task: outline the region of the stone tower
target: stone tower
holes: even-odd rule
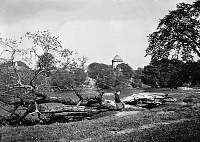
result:
[[[116,55],[112,60],[112,67],[115,68],[116,68],[117,65],[123,62],[123,61],[119,55]]]

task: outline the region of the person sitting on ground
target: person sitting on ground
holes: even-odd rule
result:
[[[120,110],[124,109],[124,105],[121,101],[119,96],[121,92],[121,90],[117,90],[114,95],[115,95],[115,98],[116,110]]]

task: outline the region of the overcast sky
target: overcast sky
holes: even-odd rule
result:
[[[143,67],[149,63],[149,57],[144,57],[146,48],[148,45],[147,36],[155,30],[158,24],[159,19],[161,18],[171,10],[175,9],[177,3],[184,2],[190,2],[193,0],[1,0],[0,9],[0,30],[1,36],[15,38],[17,38],[25,33],[29,31],[32,32],[39,30],[49,30],[56,35],[59,35],[63,46],[70,49],[75,50],[82,56],[87,56],[89,60],[88,63],[95,62],[110,64],[112,59],[116,54],[120,55],[123,60],[135,69],[138,67]]]

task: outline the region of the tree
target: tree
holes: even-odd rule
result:
[[[10,114],[8,118],[4,118],[12,125],[23,123],[26,117],[31,114],[37,114],[39,119],[43,121],[42,113],[41,113],[39,108],[39,104],[54,102],[65,104],[75,104],[75,102],[69,98],[67,99],[52,97],[48,94],[52,93],[49,84],[47,84],[47,78],[49,78],[52,71],[59,67],[63,68],[68,69],[68,85],[75,86],[81,86],[85,78],[83,70],[78,68],[78,66],[82,66],[85,60],[81,60],[81,65],[79,63],[76,59],[70,56],[74,53],[69,50],[63,49],[59,39],[48,31],[39,31],[35,33],[28,32],[19,40],[5,39],[1,38],[0,43],[4,49],[1,54],[0,67],[1,65],[0,74],[1,79],[0,96],[0,107],[6,111]],[[32,46],[25,48],[21,46],[24,40],[32,41],[33,45]],[[63,63],[67,57],[69,59],[65,68],[66,63]],[[23,113],[19,113],[19,109],[23,109]]]
[[[167,59],[162,59],[160,60],[153,60],[150,64],[150,65],[144,67],[142,82],[145,84],[155,87],[174,87],[178,85],[180,85],[180,80],[177,80],[177,75],[178,77],[181,70],[182,72],[183,62],[180,61],[175,59],[171,60]]]
[[[101,91],[107,89],[114,89],[114,88],[116,84],[116,77],[114,73],[114,71],[112,67],[112,66],[107,65],[102,63],[91,63],[88,67],[88,76],[91,78],[96,80],[95,84],[98,91]]]
[[[82,97],[81,93],[84,88],[84,84],[86,80],[87,75],[83,69],[77,68],[72,71],[66,70],[57,70],[53,75],[52,73],[51,80],[51,86],[58,87],[56,88],[63,89],[73,91],[78,97],[81,101],[83,101],[83,97]]]
[[[173,80],[170,82],[174,83],[174,86],[180,86],[187,85],[192,86],[199,85],[200,83],[200,76],[199,69],[200,71],[200,66],[199,62],[188,62],[182,65],[182,69],[181,70],[180,69],[178,73],[174,75]]]
[[[134,74],[133,72],[134,77],[139,79],[139,77],[140,79],[143,74],[143,71],[144,69],[140,67],[138,67],[135,71],[134,69]]]
[[[88,76],[91,78],[96,80],[95,84],[98,91],[109,90],[121,89],[128,86],[130,84],[130,80],[131,72],[132,71],[131,67],[126,64],[119,65],[116,69],[113,69],[112,66],[100,63],[91,63],[88,67]],[[122,70],[121,68],[122,66]],[[124,76],[123,74],[124,72]]]
[[[118,64],[116,68],[116,70],[120,71],[125,79],[129,79],[128,80],[132,78],[133,74],[133,70],[128,64],[122,63],[120,64]]]
[[[153,87],[159,87],[159,79],[160,75],[159,70],[156,66],[150,65],[148,65],[144,67],[144,72],[143,70],[144,76],[142,78],[142,82],[145,84],[149,85]]]
[[[140,67],[137,68],[137,69],[133,71],[132,84],[131,82],[132,87],[136,88],[137,87],[142,87],[142,81],[143,73],[144,69]]]
[[[119,88],[124,88],[131,87],[132,83],[133,79],[132,81],[133,73],[134,73],[132,68],[127,64],[123,63],[120,64],[119,63],[115,69],[114,68],[114,72],[115,74],[117,79],[116,82],[116,86]]]
[[[154,59],[159,59],[173,57],[179,58],[179,55],[184,61],[188,61],[193,60],[194,53],[195,54],[199,57],[200,57],[200,32],[199,34],[200,24],[199,20],[200,12],[200,1],[198,0],[197,0],[191,4],[182,3],[178,4],[177,5],[177,9],[169,12],[163,19],[161,19],[159,23],[156,31],[149,35],[149,45],[147,49],[146,50],[146,55],[151,55],[153,60]]]
[[[49,71],[53,69],[55,69],[55,59],[53,55],[51,53],[45,52],[45,53],[39,56],[38,57],[37,67],[40,68],[44,69],[45,70]]]

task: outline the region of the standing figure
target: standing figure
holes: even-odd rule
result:
[[[121,101],[119,96],[121,92],[121,90],[117,90],[114,95],[115,95],[115,98],[116,110],[120,110],[124,109],[124,105]]]

